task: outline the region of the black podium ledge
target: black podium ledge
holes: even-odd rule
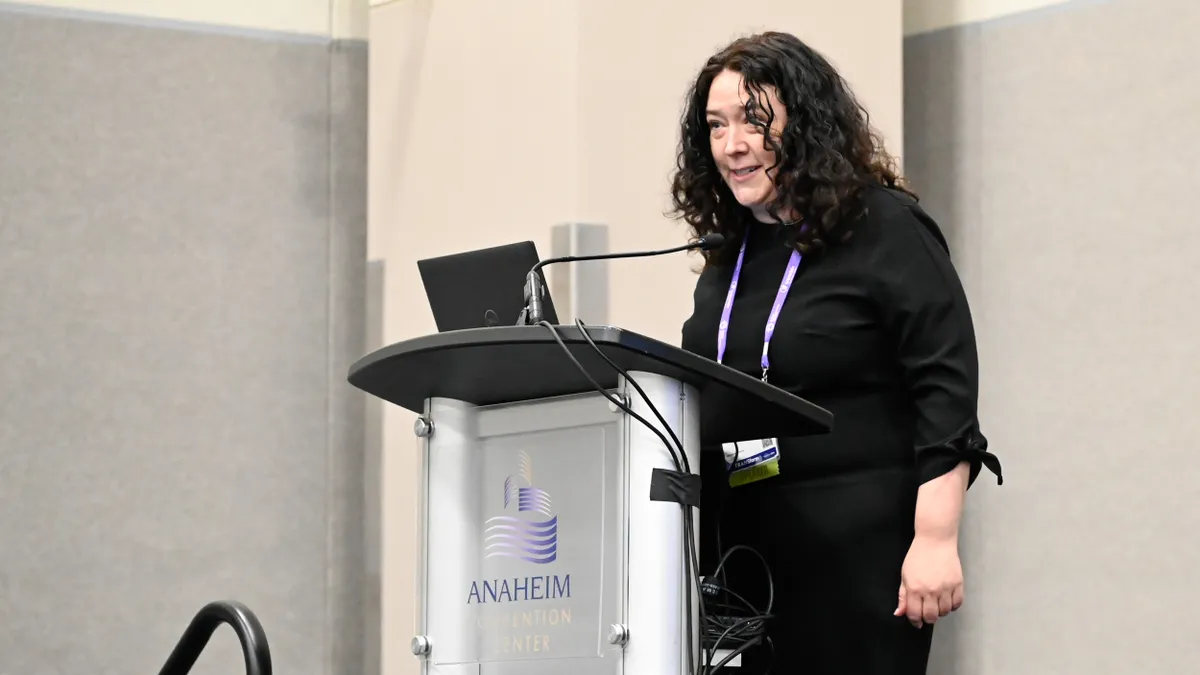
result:
[[[545,326],[499,326],[431,334],[396,343],[366,355],[350,367],[348,382],[365,392],[413,412],[423,413],[427,397],[444,397],[482,406],[595,391],[588,380],[571,361]],[[833,413],[756,378],[687,351],[621,328],[589,325],[587,333],[609,358],[626,370],[656,373],[695,386],[701,397],[700,435],[702,444],[827,433],[833,426]],[[572,324],[557,327],[563,342],[597,382],[609,389],[616,388],[619,376],[585,340],[578,326]]]

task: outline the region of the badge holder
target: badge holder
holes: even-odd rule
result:
[[[770,438],[755,441],[728,443],[722,444],[730,487],[736,487],[780,475],[778,439]],[[762,381],[767,382],[770,365],[769,348],[782,307],[797,273],[801,259],[800,252],[793,250],[775,299],[765,330],[761,359]],[[746,249],[746,240],[744,238],[727,294],[718,329],[717,362],[722,363],[727,344],[729,323],[740,277]]]

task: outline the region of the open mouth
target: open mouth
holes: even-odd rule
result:
[[[746,167],[731,171],[731,175],[736,179],[743,180],[753,175],[756,171],[760,169],[761,165],[755,165],[757,166]]]

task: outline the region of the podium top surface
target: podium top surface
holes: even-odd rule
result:
[[[567,356],[546,326],[500,326],[435,333],[396,343],[368,354],[351,366],[348,379],[352,385],[376,397],[417,413],[423,412],[427,397],[445,397],[481,406],[595,391],[592,385]],[[621,328],[589,325],[587,334],[611,360],[627,371],[653,372],[695,386],[701,395],[700,437],[703,445],[771,437],[789,437],[829,432],[834,416],[826,410],[756,378],[687,351]],[[610,389],[617,387],[619,374],[596,353],[575,324],[556,327],[568,349],[599,384]]]

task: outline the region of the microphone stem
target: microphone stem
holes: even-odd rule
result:
[[[542,298],[543,291],[540,274],[536,268],[527,276],[527,302],[528,312],[527,325],[536,325],[544,319],[544,314]]]
[[[578,262],[600,260],[656,256],[695,249],[702,249],[706,250],[720,246],[724,239],[720,234],[703,237],[697,242],[661,250],[610,254],[600,254],[576,256],[566,256],[539,261],[528,274],[524,291],[526,304],[524,325],[536,325],[544,319],[543,295],[545,291],[539,271],[549,264],[565,262]]]

